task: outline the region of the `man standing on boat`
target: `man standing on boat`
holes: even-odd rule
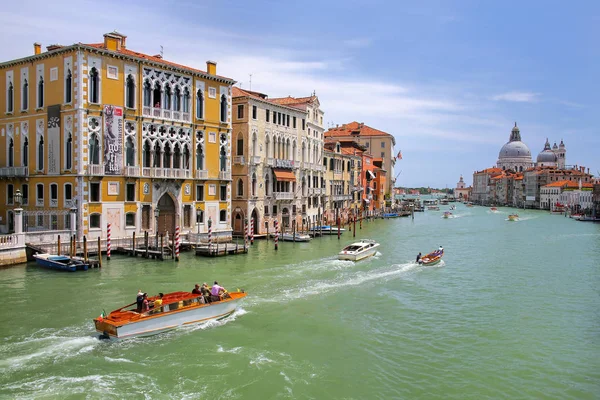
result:
[[[421,260],[422,255],[420,251],[416,258],[416,263],[419,263]]]
[[[211,300],[214,301],[219,301],[221,300],[220,295],[224,293],[226,291],[223,287],[219,286],[217,281],[213,281],[215,282],[211,288]]]

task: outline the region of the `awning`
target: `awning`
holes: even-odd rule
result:
[[[282,169],[273,169],[274,174],[277,181],[280,181],[295,182],[296,180],[295,174],[291,171]]]

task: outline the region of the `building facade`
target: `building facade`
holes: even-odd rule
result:
[[[361,151],[356,151],[355,147],[344,146],[339,142],[330,141],[325,144],[325,149],[323,159],[325,186],[325,199],[324,208],[327,221],[334,223],[339,215],[343,220],[347,220],[348,216],[352,213],[358,214],[361,204],[362,195],[363,189],[360,181],[362,168],[362,158]]]
[[[461,174],[459,181],[456,186],[454,190],[454,196],[457,201],[469,201],[472,188],[473,187],[467,187],[462,175]]]
[[[8,150],[0,155],[0,189],[9,194],[19,189],[22,193],[26,230],[70,230],[89,237],[104,236],[110,223],[113,236],[128,236],[134,232],[150,231],[174,233],[176,225],[183,230],[207,232],[209,219],[214,231],[231,232],[231,88],[234,80],[216,75],[216,62],[207,62],[207,71],[182,66],[162,59],[161,55],[151,56],[128,50],[125,35],[113,31],[105,35],[102,43],[48,46],[44,53],[36,43],[33,56],[0,63],[0,89],[6,96],[0,96],[2,144]],[[12,203],[9,195],[5,206],[0,204],[0,213],[10,219]],[[76,227],[69,226],[69,209],[77,209]]]

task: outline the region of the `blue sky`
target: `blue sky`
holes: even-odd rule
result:
[[[31,54],[33,42],[67,44],[100,42],[103,34],[116,29],[128,36],[128,48],[155,55],[163,45],[165,59],[203,69],[207,59],[218,61],[218,73],[234,78],[246,89],[252,73],[252,89],[274,96],[305,96],[315,90],[320,99],[327,124],[340,124],[356,120],[396,136],[396,152],[402,149],[403,159],[397,165],[398,185],[409,186],[454,187],[461,173],[470,184],[473,171],[493,166],[516,120],[534,158],[542,149],[547,136],[552,143],[564,139],[567,149],[567,163],[588,166],[595,175],[600,169],[598,120],[600,56],[600,3],[592,1],[561,2],[557,1],[396,1],[362,0],[293,2],[272,0],[246,2],[230,1],[130,2],[105,1],[100,3],[85,0],[77,3],[26,1],[7,3],[0,12],[1,61]]]

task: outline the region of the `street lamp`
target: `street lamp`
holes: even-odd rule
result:
[[[13,196],[14,201],[17,207],[20,207],[23,197],[22,193],[21,193],[20,189],[17,189]]]

